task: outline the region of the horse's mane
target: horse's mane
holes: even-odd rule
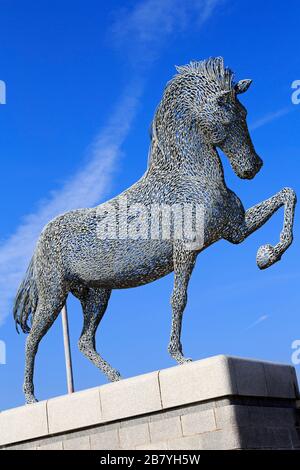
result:
[[[218,83],[221,89],[226,90],[230,90],[233,85],[234,74],[231,69],[224,66],[224,61],[222,57],[216,57],[201,61],[191,61],[189,64],[181,66],[176,66],[177,73],[169,83],[176,80],[178,76],[181,77],[184,75],[186,76],[190,75],[202,77],[204,79],[210,80]]]
[[[213,57],[208,59],[200,61],[192,61],[188,64],[181,66],[175,66],[177,73],[167,84],[165,90],[163,98],[160,104],[163,102],[169,91],[172,95],[171,89],[175,86],[192,77],[196,77],[204,81],[203,85],[204,89],[209,83],[214,83],[217,91],[228,91],[233,88],[234,76],[233,71],[224,65],[224,61],[222,57]],[[151,124],[150,135],[150,140],[151,140],[148,157],[148,169],[151,163],[152,146],[155,139],[157,143],[156,132],[156,119],[158,107]]]

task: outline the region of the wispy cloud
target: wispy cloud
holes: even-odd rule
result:
[[[260,324],[268,319],[269,319],[270,316],[268,315],[263,315],[261,316],[255,321],[248,326],[245,330],[245,331],[249,331],[247,330],[251,329]]]
[[[167,40],[178,31],[184,32],[192,21],[199,28],[209,19],[218,4],[225,0],[187,0],[183,2],[179,0],[146,0],[137,3],[129,10],[118,12],[111,34],[114,42],[123,51],[128,47],[135,48],[135,78],[123,93],[120,100],[107,124],[101,131],[89,148],[89,160],[82,170],[70,177],[61,189],[50,194],[47,200],[40,204],[35,212],[26,216],[10,237],[0,245],[0,324],[9,312],[12,299],[33,252],[35,244],[41,230],[46,223],[59,214],[75,208],[94,206],[107,194],[110,187],[117,161],[120,155],[122,146],[129,132],[136,114],[145,82],[143,72],[148,69],[161,51]]]
[[[60,190],[52,193],[46,202],[41,203],[36,212],[26,216],[13,235],[0,246],[0,323],[7,314],[12,298],[25,271],[30,258],[33,252],[36,241],[44,225],[53,218],[59,214],[75,208],[94,206],[106,195],[109,190],[116,163],[121,152],[121,146],[128,133],[136,112],[141,90],[137,83],[126,90],[111,117],[107,125],[99,134],[91,145],[89,151],[90,157],[88,162],[84,168],[70,178]]]
[[[155,60],[160,53],[162,48],[170,38],[176,34],[185,32],[189,28],[200,28],[213,14],[218,6],[228,0],[147,0],[137,3],[134,9],[130,10],[125,8],[122,12],[118,12],[112,24],[111,33],[113,41],[116,47],[127,48],[130,53],[126,56],[136,65],[140,68],[144,65]]]
[[[290,113],[290,112],[294,109],[289,106],[267,114],[266,115],[250,124],[249,129],[252,131],[262,127],[270,123],[275,120],[279,119],[281,117]]]

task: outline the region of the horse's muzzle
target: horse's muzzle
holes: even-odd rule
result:
[[[251,167],[241,170],[238,171],[238,176],[242,179],[253,179],[263,166],[263,162],[261,158],[258,156],[255,157],[255,162],[251,164]]]

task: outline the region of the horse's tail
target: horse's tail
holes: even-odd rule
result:
[[[25,276],[19,287],[15,300],[13,311],[14,318],[16,323],[16,328],[19,333],[18,326],[19,325],[24,333],[29,333],[30,328],[27,322],[29,317],[33,317],[37,307],[38,297],[38,293],[36,283],[34,276],[34,256],[30,262]]]

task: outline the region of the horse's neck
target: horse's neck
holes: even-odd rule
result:
[[[149,155],[149,165],[147,175],[151,176],[165,174],[172,178],[172,175],[180,173],[181,176],[194,177],[198,178],[212,185],[221,185],[224,181],[224,174],[222,165],[218,154],[215,148],[203,140],[199,140],[198,145],[193,148],[184,149],[178,149],[167,155],[164,153],[164,149],[159,145],[159,141],[154,140],[150,146]]]
[[[189,177],[198,177],[210,184],[220,185],[224,180],[224,176],[222,164],[215,148],[207,141],[207,137],[202,133],[196,120],[191,119],[183,110],[180,97],[177,103],[174,101],[171,111],[163,100],[156,111],[152,126],[152,139],[149,152],[148,161],[148,169],[147,174],[169,174],[171,177],[174,173]]]

